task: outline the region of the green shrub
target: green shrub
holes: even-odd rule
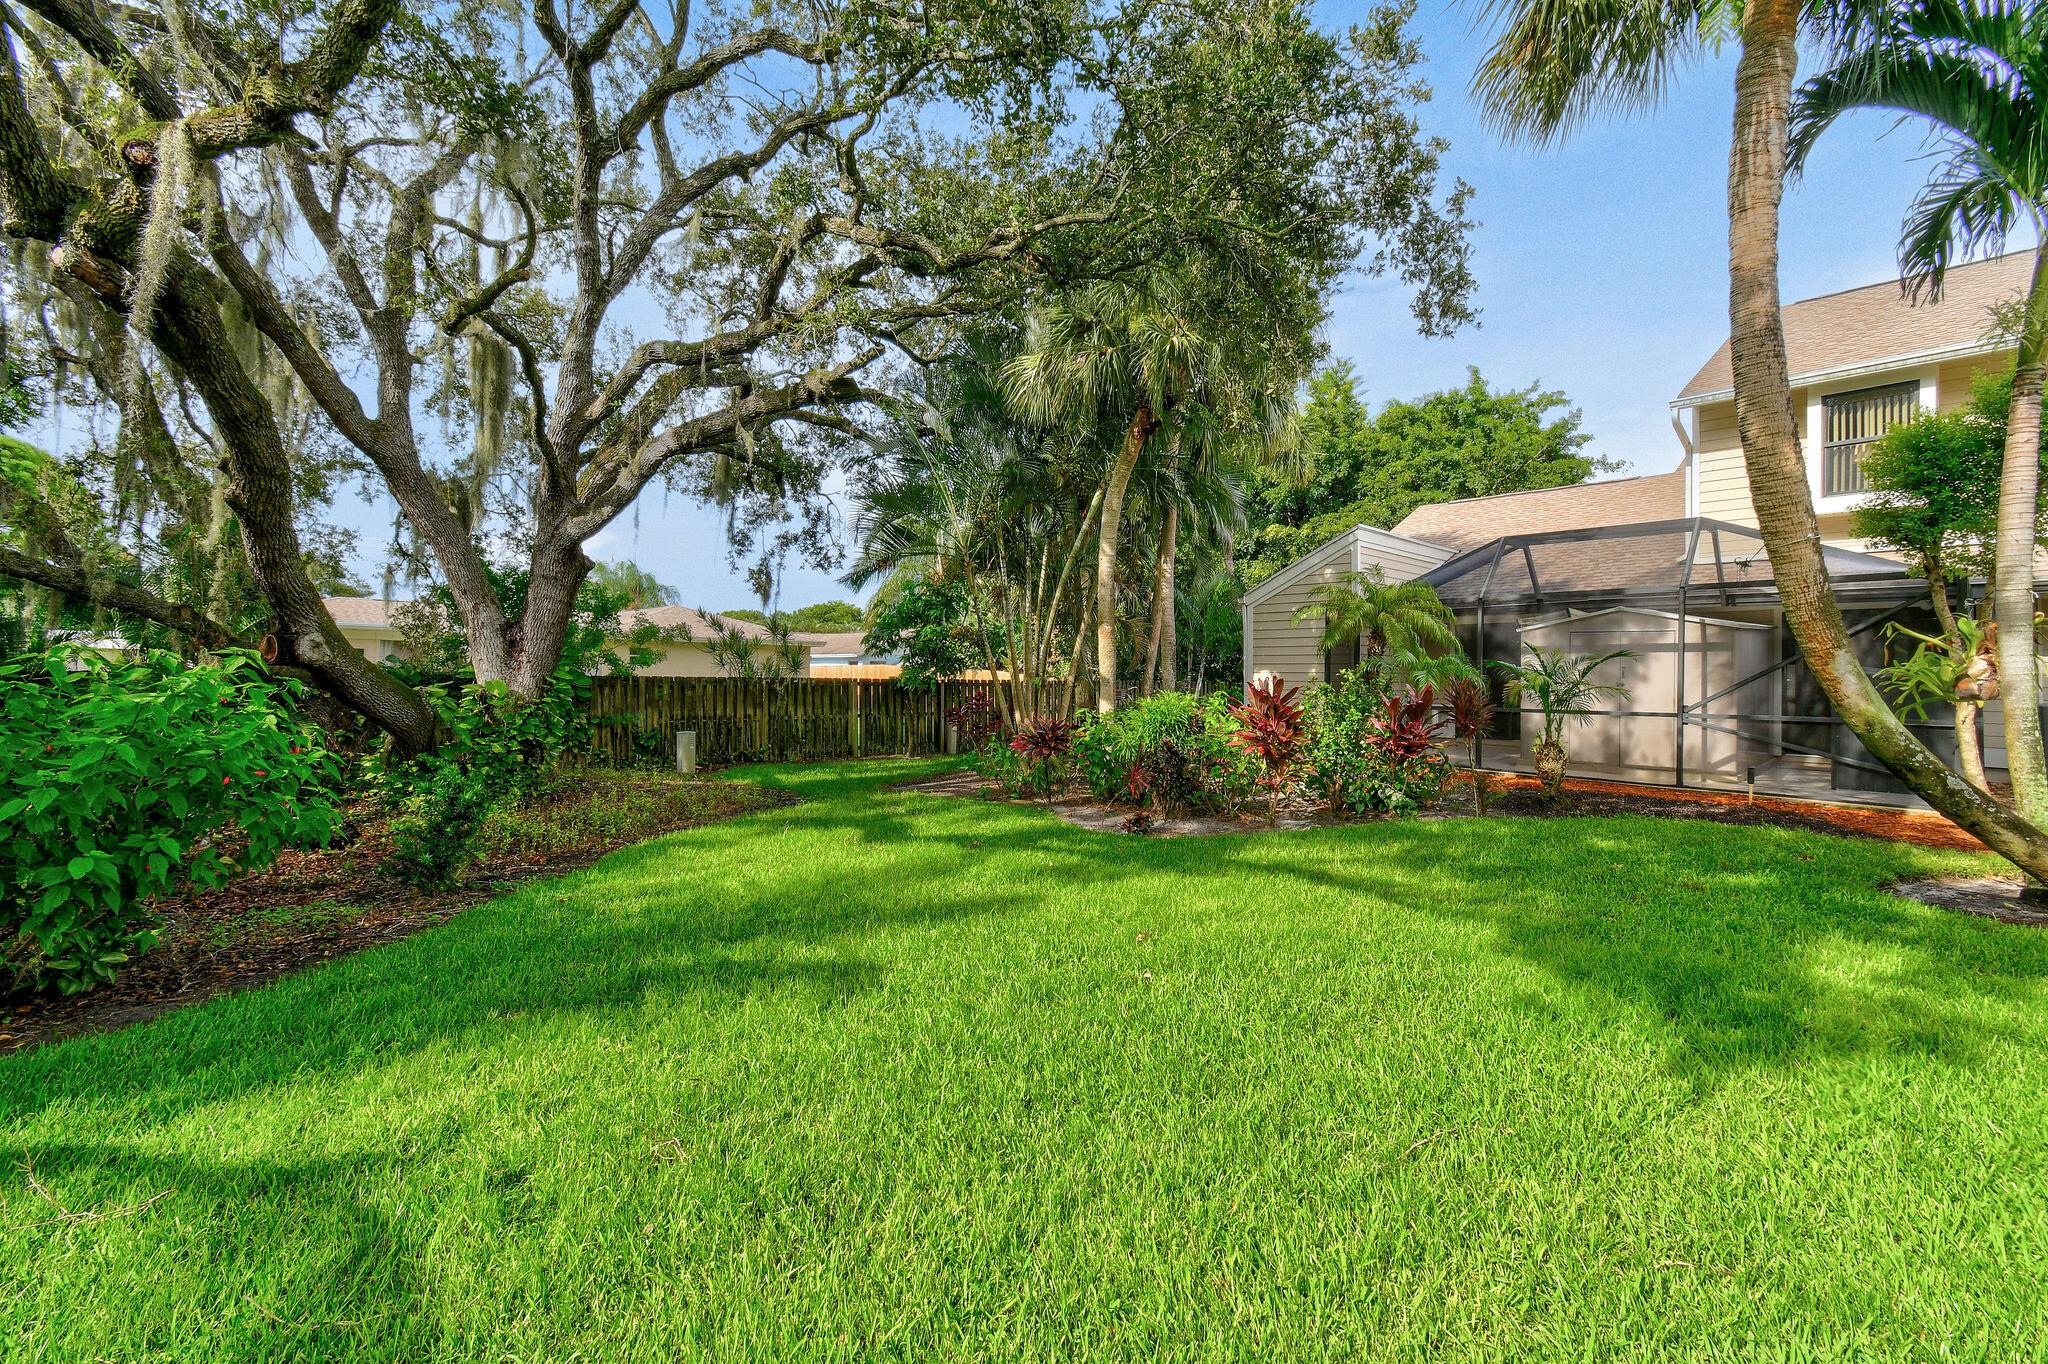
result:
[[[536,790],[562,754],[588,747],[588,723],[582,702],[590,683],[579,669],[563,667],[540,698],[529,702],[511,695],[502,682],[424,689],[445,730],[444,744],[431,753],[397,763],[378,756],[365,762],[366,785],[392,815],[389,828],[393,848],[384,869],[405,883],[430,889],[450,885],[473,858],[487,818],[504,804],[524,800]]]
[[[1255,787],[1257,762],[1230,741],[1237,728],[1224,695],[1197,696],[1171,691],[1138,700],[1087,723],[1075,741],[1074,760],[1081,779],[1099,800],[1127,800],[1134,767],[1150,800],[1166,810],[1235,811]]]
[[[121,964],[156,942],[152,897],[220,884],[237,871],[267,866],[286,845],[326,842],[339,819],[333,795],[338,766],[293,708],[299,684],[274,678],[253,657],[231,653],[216,663],[195,666],[164,652],[114,664],[86,651],[59,649],[0,664],[0,966],[12,987],[80,992],[113,978]]]
[[[1026,772],[1024,758],[1011,748],[1005,738],[998,736],[987,739],[975,752],[975,769],[986,785],[993,787],[1009,797],[1018,798],[1026,794]]]
[[[1430,715],[1432,699],[1427,689],[1413,696],[1391,689],[1381,671],[1362,666],[1343,674],[1336,685],[1316,684],[1305,695],[1309,738],[1301,761],[1308,786],[1339,813],[1353,816],[1417,811],[1440,799],[1451,772],[1436,722]]]

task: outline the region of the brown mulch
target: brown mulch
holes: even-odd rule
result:
[[[1511,774],[1489,773],[1489,814],[1540,818],[1626,815],[1703,820],[1731,825],[1780,827],[1909,843],[1933,848],[1983,851],[1981,842],[1936,813],[1874,807],[1853,807],[1740,794],[1692,791],[1596,781],[1567,780],[1564,798],[1555,803],[1543,800],[1535,779]],[[1147,833],[1166,837],[1259,831],[1274,827],[1260,812],[1237,816],[1155,817]],[[1069,824],[1104,832],[1118,831],[1132,810],[1069,793],[1052,801],[1052,811]],[[976,772],[963,770],[900,784],[897,789],[958,796],[991,796]],[[1306,804],[1281,811],[1278,829],[1328,827],[1347,822]],[[1469,783],[1461,778],[1429,817],[1471,816],[1474,812]],[[1018,800],[1017,804],[1044,805],[1044,801]]]
[[[1739,793],[1697,791],[1574,779],[1564,782],[1565,798],[1554,805],[1543,800],[1535,778],[1495,772],[1488,777],[1494,797],[1489,803],[1489,812],[1532,816],[1637,815],[1705,820],[1738,825],[1783,827],[1823,833],[1843,834],[1949,850],[1985,851],[1983,843],[1936,812],[1882,807],[1838,805]],[[1456,793],[1456,805],[1470,811],[1469,789],[1461,782]]]
[[[58,1038],[128,1026],[221,995],[259,986],[298,970],[418,933],[524,882],[584,868],[622,846],[798,800],[792,794],[744,783],[690,782],[658,774],[597,773],[566,778],[523,814],[544,817],[616,796],[636,817],[617,836],[587,840],[564,852],[507,851],[486,857],[463,873],[456,887],[440,891],[420,891],[384,876],[378,870],[390,846],[382,821],[363,808],[351,808],[345,836],[327,849],[284,852],[269,869],[163,907],[162,935],[156,948],[132,961],[116,980],[81,996],[39,995],[0,1001],[0,1055]]]

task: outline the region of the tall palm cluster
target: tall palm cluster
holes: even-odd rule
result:
[[[1011,717],[1070,713],[1086,701],[1106,711],[1124,691],[1144,693],[1217,676],[1212,655],[1223,642],[1218,602],[1235,603],[1228,576],[1230,544],[1243,525],[1243,477],[1253,464],[1285,457],[1294,388],[1313,356],[1312,321],[1286,346],[1260,345],[1256,328],[1240,329],[1217,293],[1170,282],[1100,284],[1044,304],[1016,326],[933,368],[917,401],[901,405],[877,471],[861,491],[858,558],[847,580],[857,588],[882,579],[936,576],[964,582],[973,608],[967,627],[988,668],[1008,677],[1004,704]],[[1184,644],[1177,626],[1184,616],[1194,625]]]

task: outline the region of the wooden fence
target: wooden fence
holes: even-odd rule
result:
[[[994,696],[991,682],[949,681],[930,691],[913,690],[895,682],[809,678],[774,680],[703,677],[624,676],[595,678],[590,704],[596,753],[617,763],[639,759],[673,763],[677,732],[696,731],[698,761],[707,764],[802,761],[945,752],[949,741],[945,714],[975,691]]]

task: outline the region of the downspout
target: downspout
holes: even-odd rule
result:
[[[1695,449],[1686,425],[1683,409],[1672,409],[1671,424],[1685,453],[1679,469],[1685,476],[1684,481],[1686,505],[1684,514],[1689,517],[1698,517],[1697,491],[1694,473]]]

